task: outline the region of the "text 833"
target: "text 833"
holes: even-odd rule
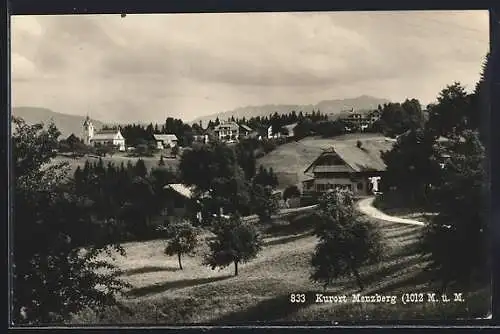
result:
[[[306,298],[305,294],[291,294],[290,297],[290,302],[293,303],[305,303],[306,299]]]

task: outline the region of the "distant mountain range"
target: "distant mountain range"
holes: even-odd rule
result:
[[[327,100],[322,101],[316,104],[304,105],[272,105],[250,106],[238,108],[233,110],[196,118],[192,123],[199,123],[201,120],[204,125],[210,120],[215,120],[217,117],[221,120],[226,120],[234,116],[236,118],[248,118],[260,116],[263,117],[276,113],[283,114],[289,113],[294,110],[297,112],[309,113],[318,109],[325,114],[337,114],[344,110],[353,108],[355,110],[375,109],[379,104],[382,105],[391,101],[390,100],[364,95],[358,97],[354,98]]]
[[[41,123],[47,124],[53,121],[56,126],[62,134],[61,137],[64,138],[72,134],[72,133],[78,137],[82,137],[83,133],[83,123],[85,119],[85,116],[70,115],[61,113],[58,113],[46,108],[34,107],[14,107],[12,111],[13,116],[20,117],[24,119],[29,124]],[[100,129],[105,123],[92,119],[95,128]]]

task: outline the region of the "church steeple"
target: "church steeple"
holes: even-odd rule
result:
[[[91,139],[93,138],[94,134],[94,127],[89,116],[88,117],[88,113],[83,124],[83,136],[84,142],[86,145],[90,145]]]
[[[83,124],[84,126],[88,126],[89,122],[90,124],[91,122],[89,115],[87,114]]]

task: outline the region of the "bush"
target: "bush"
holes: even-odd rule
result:
[[[294,185],[291,185],[286,188],[283,193],[283,200],[287,201],[286,200],[293,197],[300,197],[301,195],[300,191],[298,187]]]

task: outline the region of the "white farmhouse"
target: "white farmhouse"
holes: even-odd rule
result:
[[[167,147],[172,148],[178,145],[178,139],[176,135],[174,134],[153,134],[154,138],[157,144],[157,148],[161,150],[167,148]]]

